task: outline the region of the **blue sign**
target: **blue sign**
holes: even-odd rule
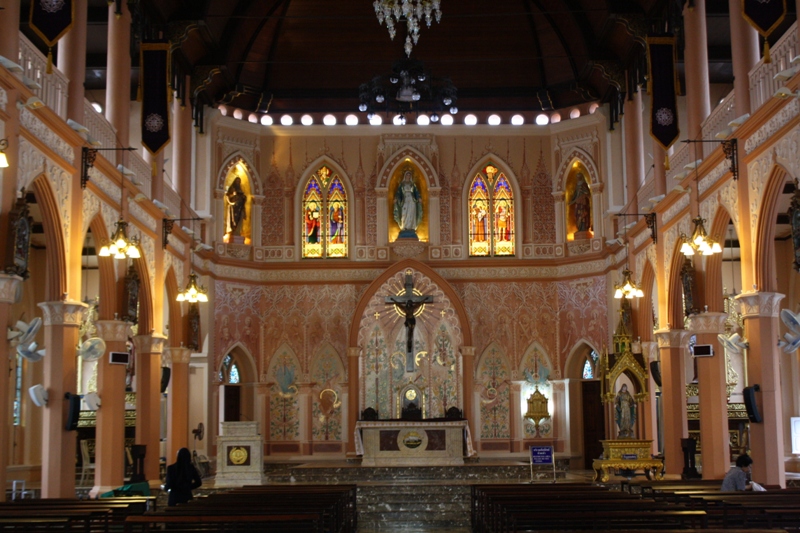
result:
[[[625,460],[636,460],[638,459],[638,455],[636,454],[622,454],[622,459]]]
[[[531,459],[531,463],[535,465],[553,464],[553,446],[530,446]]]

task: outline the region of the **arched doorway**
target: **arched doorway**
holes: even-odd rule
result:
[[[606,438],[604,408],[601,397],[601,384],[598,372],[598,364],[600,360],[600,353],[585,341],[581,341],[574,347],[567,360],[565,371],[569,389],[570,407],[569,417],[570,423],[570,437],[573,452],[579,452],[582,457],[571,466],[591,470],[593,460],[602,454],[603,448],[600,441]]]
[[[220,407],[220,420],[226,422],[249,421],[255,420],[254,406],[255,402],[253,386],[256,373],[249,354],[240,345],[236,345],[223,357],[218,373],[218,378],[222,388]]]

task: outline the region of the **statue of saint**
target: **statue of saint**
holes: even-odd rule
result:
[[[393,213],[394,219],[400,228],[400,238],[409,237],[413,238],[417,237],[416,230],[422,220],[423,212],[422,207],[422,203],[419,191],[414,182],[411,170],[405,170],[404,176],[395,193]]]
[[[573,212],[576,228],[576,233],[586,232],[592,229],[591,214],[591,192],[583,174],[579,172],[576,177],[576,187],[568,204],[575,207]]]
[[[246,216],[245,208],[247,197],[244,192],[241,185],[241,178],[237,176],[230,185],[225,195],[225,204],[226,208],[225,212],[226,236],[236,235],[241,235],[242,223]]]
[[[616,396],[615,401],[616,422],[619,428],[618,438],[634,438],[634,427],[636,419],[636,403],[633,397],[628,391],[627,384],[623,384]]]

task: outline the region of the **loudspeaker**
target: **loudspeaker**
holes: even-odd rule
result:
[[[662,387],[662,378],[660,370],[660,361],[652,361],[649,363],[650,373],[654,381],[658,387]]]
[[[69,403],[68,410],[68,414],[65,426],[65,431],[72,431],[77,429],[80,412],[81,395],[74,395],[70,393],[66,393],[65,396]]]
[[[749,420],[755,423],[761,423],[763,419],[758,409],[756,401],[755,392],[760,391],[760,386],[756,384],[753,386],[744,388],[743,393],[744,401]]]
[[[170,380],[171,374],[171,369],[168,367],[162,367],[160,389],[160,391],[162,394],[166,392]]]

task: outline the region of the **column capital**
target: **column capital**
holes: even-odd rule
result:
[[[475,355],[476,348],[473,346],[461,346],[460,349],[462,356],[469,356],[471,357]]]
[[[696,314],[690,316],[689,321],[689,326],[688,331],[696,334],[701,333],[719,334],[725,332],[725,324],[728,318],[727,313],[715,312],[705,312]]]
[[[167,338],[167,337],[160,333],[154,332],[152,334],[146,335],[138,335],[133,338],[133,342],[137,353],[144,354],[148,353],[151,354],[161,354],[163,351]]]
[[[162,358],[162,364],[168,364],[166,363],[174,364],[178,363],[183,364],[188,364],[191,357],[191,349],[184,347],[168,347],[163,349]]]
[[[0,273],[0,303],[12,304],[18,302],[21,297],[22,285],[23,279],[19,276]]]
[[[347,349],[347,353],[348,357],[359,357],[361,352],[361,348],[359,347],[348,347]]]
[[[655,341],[641,341],[642,353],[645,357],[648,362],[657,360],[658,343]]]
[[[659,349],[680,348],[688,348],[688,340],[691,334],[687,331],[682,329],[659,329],[655,333]]]
[[[744,292],[736,296],[735,300],[744,319],[750,318],[763,317],[778,318],[780,311],[780,301],[786,296],[779,293],[752,291],[754,292]]]
[[[64,301],[42,302],[37,305],[43,310],[43,322],[45,326],[56,325],[62,325],[81,326],[84,311],[89,307],[84,302],[63,300]]]
[[[96,322],[97,332],[99,337],[108,342],[127,342],[129,324],[126,322],[118,320],[99,320]]]

